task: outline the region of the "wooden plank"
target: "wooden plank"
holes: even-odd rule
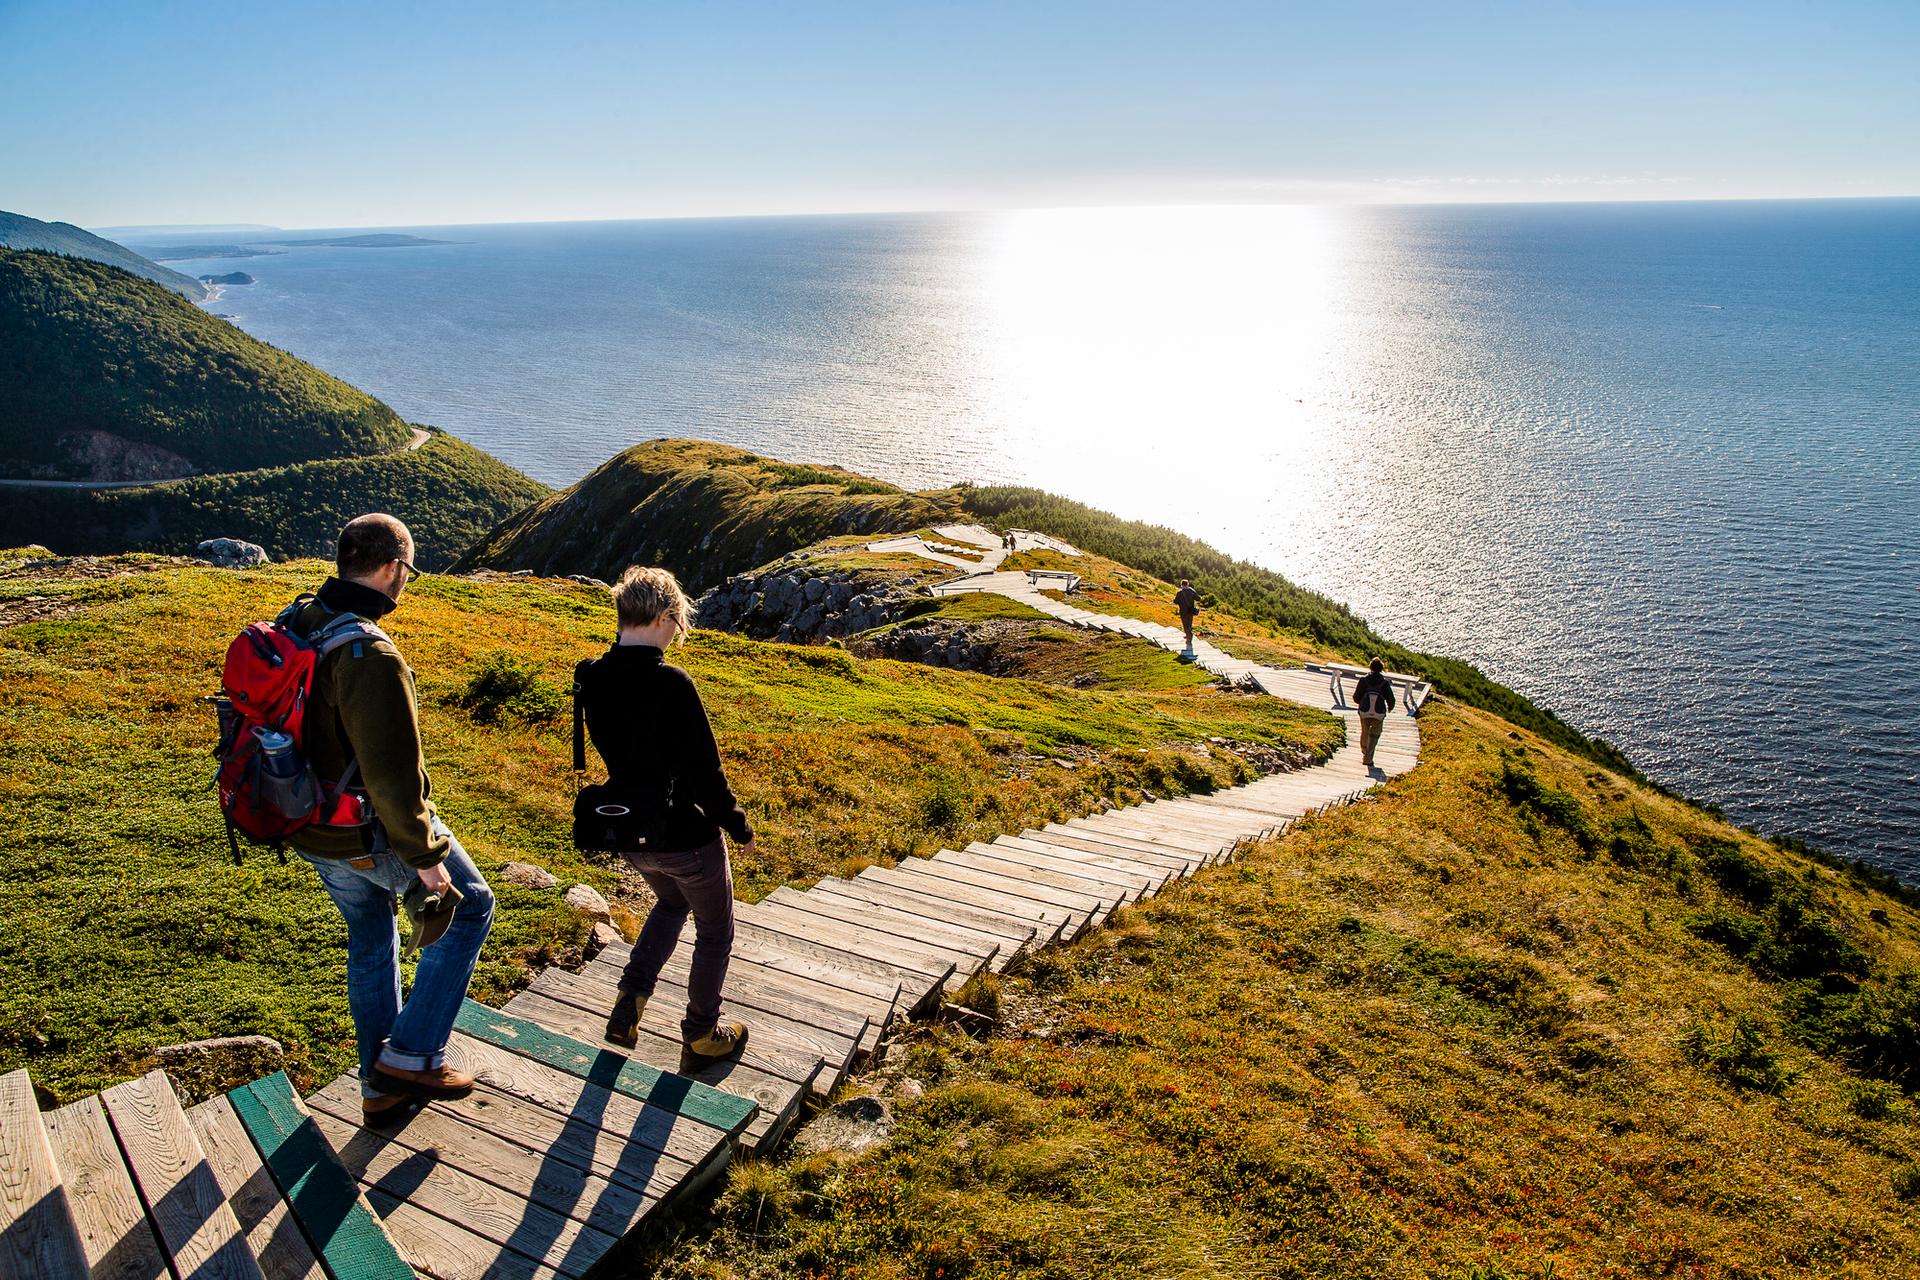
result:
[[[820,1073],[823,1054],[790,1047],[777,1037],[751,1036],[738,1061],[797,1083],[811,1083]],[[546,998],[568,1004],[603,1023],[615,993],[578,975],[558,968],[548,968],[528,989]],[[650,1004],[639,1028],[641,1038],[664,1046],[673,1063],[667,1069],[677,1069],[682,1040],[677,1013],[669,1019]],[[649,1056],[640,1055],[645,1060],[658,1062]]]
[[[957,985],[981,966],[978,958],[968,952],[952,950],[929,940],[900,937],[879,929],[869,928],[810,911],[803,900],[799,903],[767,901],[743,907],[742,914],[751,923],[792,936],[818,940],[846,950],[857,949],[889,963],[932,975],[949,986]]]
[[[930,859],[910,859],[915,871],[990,890],[1014,897],[1054,906],[1079,915],[1084,919],[1096,922],[1107,914],[1111,904],[1105,899],[1096,895],[1052,887],[1036,880],[1008,874],[980,870],[965,863]]]
[[[12,1280],[66,1280],[87,1276],[96,1246],[102,1259],[112,1259],[120,1238],[115,1224],[127,1217],[124,1202],[114,1214],[89,1215],[89,1224],[104,1229],[97,1246],[83,1236],[81,1217],[75,1211],[70,1196],[85,1194],[78,1182],[70,1193],[26,1071],[17,1070],[0,1077],[0,1274]],[[137,1198],[131,1208],[141,1228],[146,1224]],[[109,1133],[106,1146],[114,1147]],[[137,1270],[121,1274],[139,1275]]]
[[[1184,873],[1184,866],[1177,869],[1167,861],[1147,861],[1144,856],[1124,853],[1114,846],[1098,846],[1092,842],[1033,832],[1026,832],[1016,836],[1002,836],[993,841],[993,847],[1017,849],[1126,875],[1141,883],[1143,893],[1155,893]]]
[[[860,1040],[878,1018],[888,1016],[893,1008],[892,999],[867,1001],[838,988],[827,988],[759,965],[742,957],[730,957],[729,971],[723,990],[723,1001],[739,1000],[744,1003],[780,999],[784,1011],[786,1000],[797,999],[803,1006],[792,1015],[840,1035]],[[617,986],[632,948],[624,943],[605,948],[588,967]],[[685,1005],[692,966],[684,957],[673,956],[665,963],[658,980],[677,992],[674,998]]]
[[[526,1019],[481,1005],[468,999],[456,1019],[456,1028],[469,1036],[646,1102],[702,1121],[733,1137],[742,1131],[758,1111],[756,1104],[679,1075],[661,1072],[651,1066],[550,1031]]]
[[[230,1209],[235,1215],[267,1280],[327,1280],[323,1269],[226,1096],[219,1096],[188,1110],[187,1116]]]
[[[1031,846],[1016,837],[1000,837],[990,844],[972,843],[963,851],[1054,872],[1100,888],[1101,892],[1118,896],[1123,900],[1134,900],[1155,890],[1164,877],[1160,874],[1147,875],[1104,864],[1096,858],[1057,848]]]
[[[1141,858],[1152,864],[1168,866],[1176,877],[1183,877],[1208,864],[1204,856],[1186,850],[1151,843],[1141,838],[1085,827],[1073,827],[1058,823],[1052,823],[1028,835],[1051,842],[1063,839],[1073,848],[1114,849],[1129,857]]]
[[[988,965],[1008,949],[1003,939],[986,933],[878,907],[873,904],[853,902],[827,891],[801,891],[782,885],[764,901],[812,912],[855,928],[885,934],[892,938],[929,943],[966,958],[972,968]]]
[[[904,1003],[910,1009],[938,991],[945,975],[936,975],[882,961],[840,948],[764,928],[735,917],[735,949],[771,965],[780,960],[776,967],[790,967],[788,962],[796,958],[804,961],[806,966],[823,970],[823,976],[837,985],[847,985],[851,978],[861,978],[870,994],[889,992],[897,998],[905,996]]]
[[[900,995],[898,977],[883,982],[866,974],[831,965],[818,958],[799,955],[794,949],[773,946],[761,935],[744,933],[736,924],[732,956],[734,961],[746,960],[781,972],[805,977],[828,988],[836,988],[882,1002],[891,1010]]]
[[[910,914],[960,926],[1003,939],[1017,956],[1058,941],[1061,922],[1045,925],[1013,918],[1000,911],[979,908],[952,901],[931,899],[918,892],[858,878],[851,880],[825,879],[817,883],[812,891],[824,892],[859,901],[892,907]]]
[[[359,1127],[355,1121],[356,1099],[339,1097],[330,1088],[308,1099],[310,1109],[347,1131],[336,1135],[325,1120],[321,1121],[350,1169],[367,1182],[359,1166],[370,1162],[372,1145],[385,1142],[417,1157],[445,1164],[617,1239],[633,1228],[660,1205],[694,1169],[679,1160],[661,1167],[654,1176],[615,1180],[586,1170],[548,1150],[530,1150],[520,1143],[470,1126],[430,1105],[396,1127],[376,1131]],[[518,1250],[526,1242],[507,1241]],[[635,1180],[649,1184],[644,1188],[634,1185]]]
[[[1287,820],[1288,815],[1274,806],[1266,805],[1254,798],[1242,797],[1209,796],[1185,799],[1177,803],[1190,812],[1209,812],[1225,815],[1252,835],[1262,837]]]
[[[1211,835],[1219,835],[1231,840],[1250,839],[1257,835],[1260,820],[1250,815],[1237,815],[1226,810],[1197,804],[1184,800],[1161,800],[1137,807],[1127,812],[1140,815],[1144,819],[1171,822],[1181,828]]]
[[[434,1280],[559,1280],[560,1273],[547,1265],[534,1263],[516,1253],[502,1253],[498,1246],[481,1235],[381,1191],[367,1191],[365,1199],[395,1238],[407,1240],[412,1251],[418,1253],[431,1249],[432,1264],[419,1273]]]
[[[616,1236],[581,1223],[521,1195],[517,1195],[469,1173],[437,1153],[417,1152],[324,1111],[314,1112],[315,1122],[368,1194],[385,1194],[469,1231],[496,1245],[501,1254],[516,1254],[531,1262],[548,1264],[562,1276],[577,1278],[618,1243]],[[410,1238],[398,1242],[407,1260],[419,1270],[434,1270],[431,1243]],[[498,1269],[498,1262],[489,1266],[489,1274]]]
[[[723,1011],[734,1011],[758,1035],[766,1032],[788,1052],[802,1052],[821,1059],[826,1067],[817,1074],[813,1089],[816,1094],[837,1084],[852,1068],[860,1052],[859,1034],[845,1035],[792,1016],[783,1008],[764,1008],[743,998],[741,991],[728,991]],[[643,1015],[658,1031],[677,1033],[686,1001],[685,989],[661,977]],[[588,965],[575,976],[581,981],[598,987],[608,1002],[617,994],[618,971],[609,966]]]
[[[178,1273],[200,1280],[263,1280],[262,1272],[164,1073],[156,1070],[136,1080],[117,1085],[101,1094],[102,1105],[155,1231]]]
[[[855,876],[855,883],[867,882],[910,890],[921,895],[1002,914],[1012,920],[1055,931],[1059,939],[1071,939],[1083,932],[1088,922],[1087,914],[957,882],[925,871],[930,864],[922,859],[910,859],[893,868],[868,867]]]
[[[284,1072],[279,1072],[228,1093],[235,1115],[244,1127],[310,1244],[330,1274],[375,1280],[413,1280],[413,1271],[401,1259],[385,1230],[299,1100]]]
[[[1085,830],[1091,833],[1110,833],[1142,841],[1154,846],[1182,850],[1200,857],[1202,865],[1213,865],[1235,842],[1177,829],[1163,822],[1155,823],[1136,817],[1123,818],[1112,815],[1094,815],[1072,820],[1064,825],[1070,830]]]
[[[743,1141],[755,1149],[792,1119],[807,1094],[811,1080],[793,1080],[734,1059],[702,1066],[697,1072],[676,1073],[755,1104],[761,1113],[743,1134]],[[584,1042],[599,1031],[604,1016],[586,1013],[577,1007],[524,991],[509,1001],[505,1012],[532,1021],[553,1033]],[[661,1050],[650,1037],[643,1036],[638,1046],[627,1054],[630,1062],[647,1063],[668,1074],[678,1066],[680,1047],[677,1040]]]
[[[662,1198],[678,1180],[688,1176],[696,1165],[680,1156],[661,1151],[658,1138],[650,1144],[628,1140],[591,1123],[578,1123],[547,1108],[487,1085],[460,1099],[433,1102],[404,1123],[410,1129],[428,1114],[438,1118],[427,1122],[426,1133],[444,1130],[443,1122],[454,1124],[468,1135],[460,1140],[482,1147],[491,1142],[511,1144],[550,1162],[624,1186],[632,1193]],[[350,1119],[359,1112],[359,1080],[351,1073],[335,1081],[308,1100],[310,1109],[326,1108],[336,1116]],[[725,1144],[715,1129],[704,1130],[709,1146]]]
[[[170,1272],[97,1095],[41,1116],[48,1139],[85,1252],[91,1280],[166,1280]]]
[[[963,850],[941,850],[929,861],[955,867],[962,867],[1002,877],[1031,886],[1056,889],[1090,899],[1098,904],[1093,913],[1094,922],[1102,921],[1112,910],[1137,896],[1132,889],[1108,884],[1070,873],[1053,871],[1013,856],[1017,851],[1005,849],[995,854],[989,846],[975,843]]]

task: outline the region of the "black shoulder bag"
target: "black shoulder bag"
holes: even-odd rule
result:
[[[663,841],[672,809],[672,782],[617,785],[609,783],[582,785],[577,793],[573,815],[573,842],[581,851],[632,854],[665,847]],[[577,665],[572,690],[573,714],[573,767],[577,777],[585,773],[584,673],[591,659]]]

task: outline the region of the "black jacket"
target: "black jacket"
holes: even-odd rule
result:
[[[1174,595],[1173,602],[1182,617],[1190,617],[1196,614],[1199,608],[1199,596],[1197,591],[1191,587],[1183,587]]]
[[[678,850],[697,849],[711,842],[722,828],[739,843],[751,842],[753,834],[745,814],[729,788],[712,730],[694,683],[684,670],[665,663],[661,649],[640,645],[617,645],[579,671],[588,736],[608,767],[610,781],[617,785],[672,780],[673,805],[661,847]]]
[[[1392,684],[1384,675],[1369,673],[1356,682],[1353,693],[1354,706],[1364,714],[1375,713],[1383,714],[1394,709],[1396,705]]]

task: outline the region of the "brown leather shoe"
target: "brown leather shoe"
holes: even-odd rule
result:
[[[383,1093],[412,1099],[455,1100],[466,1097],[475,1087],[475,1076],[444,1065],[426,1070],[410,1070],[389,1066],[376,1061],[370,1076],[370,1083]]]
[[[683,1073],[695,1071],[739,1054],[748,1040],[748,1028],[737,1022],[718,1024],[707,1034],[683,1046],[679,1070]]]
[[[612,1043],[630,1048],[638,1045],[638,1025],[643,1016],[648,997],[623,988],[618,993],[604,1031],[605,1039]]]
[[[419,1100],[407,1096],[382,1094],[377,1096],[362,1098],[363,1123],[367,1128],[382,1129],[398,1125],[419,1111]]]

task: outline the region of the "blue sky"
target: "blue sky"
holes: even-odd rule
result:
[[[0,208],[88,225],[226,222],[343,226],[850,210],[998,208],[1072,204],[1672,198],[1920,194],[1920,4],[1813,0],[1689,6],[1610,0],[1581,4],[1318,3],[850,4],[325,3],[0,3]]]

